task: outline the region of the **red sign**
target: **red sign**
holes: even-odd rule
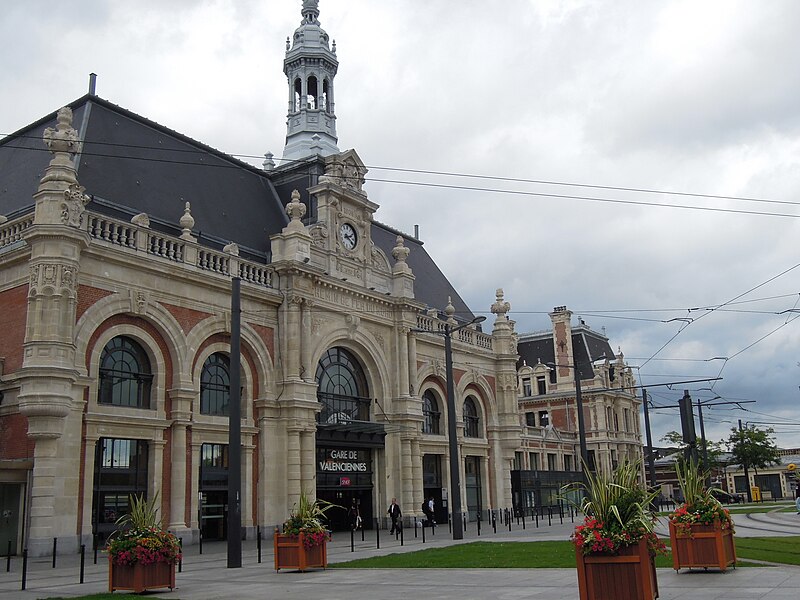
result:
[[[340,486],[349,486],[351,485],[351,481],[349,477],[341,477],[340,480]]]

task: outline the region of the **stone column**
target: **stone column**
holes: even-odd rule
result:
[[[300,296],[291,296],[288,300],[287,329],[287,335],[285,343],[286,347],[286,351],[287,379],[300,379],[300,362],[301,340],[301,307],[303,300]]]
[[[403,438],[401,441],[401,484],[402,496],[399,500],[403,514],[411,514],[414,508],[414,479],[412,438]]]
[[[171,417],[173,421],[171,431],[171,450],[170,461],[171,473],[170,498],[169,529],[179,535],[187,528],[186,497],[187,477],[191,477],[187,470],[187,427],[190,422],[192,402],[196,394],[194,390],[188,386],[183,388],[168,391],[171,397]]]
[[[316,496],[316,471],[315,467],[316,463],[315,456],[316,451],[315,440],[315,431],[306,430],[300,433],[301,455],[301,490],[314,497]]]
[[[424,498],[422,460],[422,456],[420,447],[419,438],[411,439],[412,471],[412,481],[413,485],[411,487],[413,496],[411,501],[414,514],[419,514],[421,504]]]
[[[247,538],[250,540],[252,531],[254,527],[253,512],[253,460],[255,448],[249,435],[247,436],[242,447],[242,482],[241,497],[242,515],[241,525],[247,532]]]
[[[288,449],[287,462],[288,470],[287,474],[288,492],[288,502],[290,506],[297,502],[302,491],[301,468],[301,443],[300,438],[301,430],[296,428],[290,427],[288,430]]]
[[[398,345],[399,369],[399,385],[398,396],[403,397],[411,394],[409,384],[410,380],[408,344],[408,338],[409,332],[407,327],[400,327],[397,335]]]
[[[408,370],[409,392],[412,396],[417,394],[419,388],[417,380],[417,350],[416,337],[413,332],[408,332],[408,361],[407,359]]]

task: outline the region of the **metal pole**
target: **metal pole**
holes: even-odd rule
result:
[[[749,474],[747,462],[746,458],[743,461],[743,466],[745,479],[745,483],[747,498],[749,503],[752,502],[752,496],[750,484],[749,479]],[[744,439],[743,428],[741,419],[739,419],[738,422],[740,434],[740,443],[744,443]]]
[[[703,422],[703,406],[698,400],[697,405],[697,410],[699,414],[700,418],[700,439],[703,440],[703,470],[708,471],[708,444],[706,441],[706,428]]]
[[[459,470],[460,465],[457,435],[455,397],[453,377],[453,365],[451,341],[451,331],[450,324],[445,323],[444,330],[446,368],[447,388],[448,424],[449,450],[450,458],[449,462],[450,470],[450,493],[451,511],[453,515],[452,536],[454,540],[463,540],[463,522],[456,516],[461,514],[462,510],[461,504]]]
[[[80,549],[80,570],[79,583],[82,584],[84,583],[85,561],[85,544],[81,544]]]
[[[652,444],[652,438],[649,414],[649,401],[647,397],[647,392],[644,387],[642,390],[642,398],[646,433],[647,449],[647,461],[651,487],[655,488],[657,484],[655,466],[655,457]]]
[[[242,564],[241,523],[241,411],[240,364],[240,278],[232,276],[231,313],[230,371],[229,430],[228,512],[227,551],[227,568],[240,568]]]

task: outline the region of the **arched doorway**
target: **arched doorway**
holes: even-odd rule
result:
[[[383,425],[373,422],[372,402],[364,368],[355,355],[345,348],[335,347],[328,350],[319,361],[316,374],[318,400],[322,406],[318,416],[317,439],[317,497],[343,508],[329,511],[329,525],[334,530],[347,530],[350,526],[348,511],[354,503],[358,508],[364,527],[370,528],[376,515],[373,506],[373,463],[376,450],[384,446],[385,431]]]

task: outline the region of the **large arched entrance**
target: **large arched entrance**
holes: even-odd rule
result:
[[[357,506],[364,527],[371,528],[376,515],[373,504],[373,477],[375,452],[384,447],[385,430],[382,424],[373,422],[372,401],[363,366],[353,353],[344,348],[335,347],[328,350],[319,361],[316,376],[318,386],[317,397],[322,407],[318,415],[317,438],[317,497],[342,507],[342,509],[329,511],[329,524],[333,530],[348,530],[351,525],[348,513],[351,506]]]

